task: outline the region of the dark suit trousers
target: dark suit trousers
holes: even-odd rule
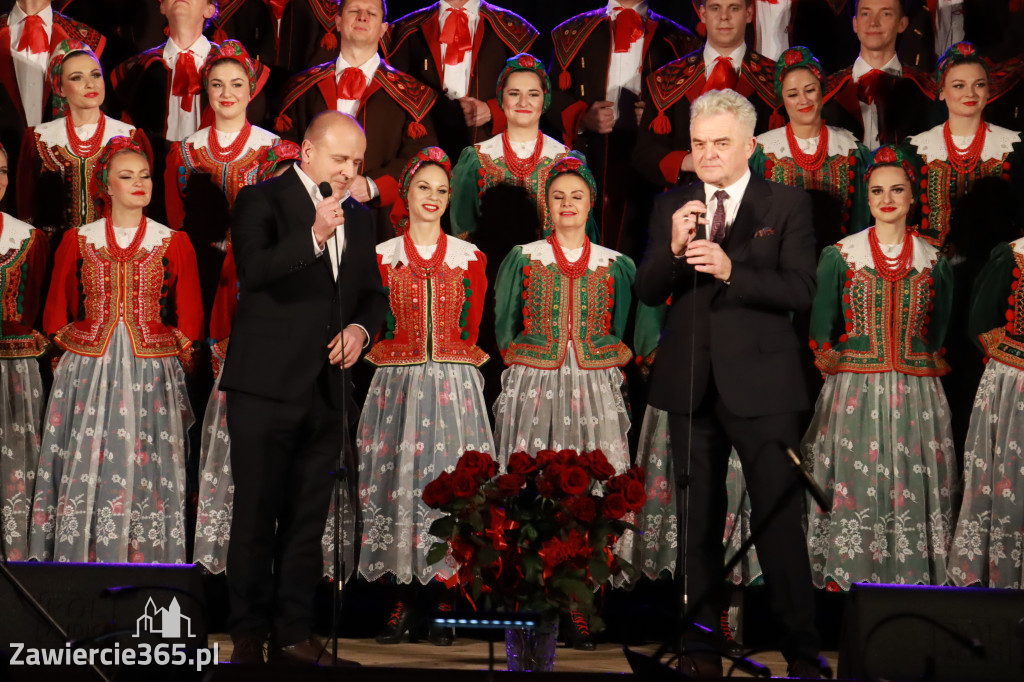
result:
[[[692,435],[692,453],[689,459],[690,476],[688,510],[689,518],[686,560],[687,599],[692,607],[706,592],[710,597],[697,614],[697,622],[715,630],[723,605],[724,526],[727,504],[725,483],[730,447],[735,447],[740,458],[750,500],[754,529],[782,496],[786,496],[784,506],[757,540],[758,557],[764,573],[773,611],[781,622],[784,637],[781,649],[787,659],[816,657],[819,648],[815,622],[814,597],[803,523],[805,496],[779,442],[796,448],[800,438],[799,419],[795,412],[746,419],[732,413],[720,398],[713,380],[709,379],[707,394],[692,415],[692,433],[689,415],[670,413],[669,424],[675,471],[687,472],[688,435]]]
[[[323,572],[321,542],[333,489],[332,472],[343,442],[340,402],[328,373],[340,371],[326,364],[308,394],[296,402],[281,402],[237,391],[228,391],[227,414],[235,492],[227,570],[231,615],[228,628],[233,636],[271,635],[273,644],[286,646],[306,640],[312,631],[315,593]]]

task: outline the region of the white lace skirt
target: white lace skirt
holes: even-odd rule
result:
[[[0,359],[0,483],[3,494],[0,507],[0,560],[22,561],[28,557],[28,535],[34,485],[40,450],[43,410],[45,406],[44,391],[39,368],[39,361],[35,358]]]
[[[442,514],[422,503],[422,488],[444,471],[453,471],[460,455],[469,449],[493,454],[494,446],[483,396],[483,379],[479,369],[470,365],[429,361],[424,364],[398,367],[381,367],[376,370],[357,429],[357,444],[359,459],[359,499],[362,522],[359,574],[370,581],[391,573],[399,583],[410,583],[414,578],[424,584],[436,576],[448,578],[452,572],[446,561],[428,565],[425,558],[436,538],[428,533],[430,526]]]
[[[185,463],[187,455],[187,430],[194,420],[186,392],[184,372],[177,357],[143,358],[135,356],[127,329],[122,322],[115,330],[103,357],[88,357],[68,352],[60,359],[47,409],[33,505],[30,538],[30,559],[85,562],[185,563]]]
[[[571,350],[559,369],[538,369],[518,364],[511,365],[502,373],[502,391],[494,406],[495,420],[495,439],[500,463],[503,467],[512,452],[524,451],[532,455],[543,449],[589,451],[601,449],[618,474],[627,469],[630,463],[627,436],[630,422],[623,393],[623,372],[617,368],[590,370],[580,368]]]

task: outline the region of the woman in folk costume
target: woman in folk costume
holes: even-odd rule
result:
[[[104,77],[98,57],[86,44],[76,40],[64,40],[54,49],[49,64],[49,75],[55,116],[60,117],[27,130],[23,140],[18,167],[18,214],[50,234],[56,248],[60,236],[67,230],[91,223],[101,218],[101,208],[96,197],[89,191],[101,151],[110,139],[119,136],[128,137],[143,150],[148,159],[153,159],[149,141],[141,130],[104,114],[100,109],[105,99]]]
[[[1020,133],[985,122],[986,104],[999,96],[1007,82],[991,77],[989,62],[980,56],[972,43],[960,42],[949,48],[937,64],[936,73],[940,91],[939,98],[947,104],[948,121],[904,141],[902,147],[913,159],[922,183],[915,193],[919,195],[923,213],[918,231],[921,236],[946,254],[955,270],[955,286],[950,328],[957,331],[948,339],[948,361],[957,369],[943,381],[952,405],[954,435],[958,448],[965,440],[975,392],[983,372],[983,356],[963,331],[967,323],[972,282],[997,244],[1017,239],[1019,228],[1012,227],[1012,220],[1024,225],[1024,167],[1024,147]],[[1002,203],[1010,203],[1009,220],[999,214]]]
[[[806,47],[793,47],[784,52],[776,63],[774,81],[775,93],[784,105],[788,120],[785,126],[757,135],[758,144],[750,160],[751,170],[769,180],[805,189],[811,194],[813,200],[815,232],[819,251],[845,236],[864,229],[870,221],[862,180],[864,170],[870,158],[869,150],[847,130],[826,125],[822,117],[824,71],[814,55]]]
[[[633,356],[623,340],[630,311],[636,267],[629,257],[593,243],[586,231],[597,196],[595,178],[580,157],[572,153],[551,164],[546,181],[545,198],[553,229],[546,239],[515,247],[501,264],[496,281],[496,338],[507,369],[502,374],[501,393],[493,408],[495,416],[495,444],[502,467],[512,452],[523,451],[535,456],[540,450],[602,451],[619,474],[630,466],[627,434],[630,424],[623,387],[624,376],[621,369]],[[593,650],[587,618],[573,610],[567,639],[572,647]]]
[[[69,231],[58,248],[44,316],[44,329],[65,352],[57,366],[46,414],[30,532],[30,559],[63,561],[177,563],[185,562],[184,487],[188,429],[194,421],[186,391],[183,364],[188,365],[194,341],[202,332],[202,313],[194,253],[186,235],[146,219],[144,210],[150,201],[153,186],[149,163],[142,148],[126,137],[115,137],[106,145],[95,167],[94,190],[109,202],[102,219]]]
[[[226,353],[233,315],[237,305],[238,285],[230,239],[226,229],[238,190],[272,177],[281,163],[298,158],[299,147],[249,123],[245,114],[250,100],[260,86],[255,65],[238,41],[226,40],[210,53],[202,69],[202,81],[215,118],[214,123],[172,146],[164,179],[168,216],[174,229],[184,229],[206,248],[213,239],[227,251],[220,264],[210,322],[211,348],[215,382],[203,421],[194,559],[213,573],[225,570],[233,499],[229,437],[226,424],[226,394],[219,390],[220,368]]]
[[[45,392],[37,359],[47,348],[47,339],[36,329],[40,311],[50,249],[44,233],[6,213],[0,212],[0,487],[0,560],[22,561],[28,556],[28,532],[36,468],[39,460]],[[0,144],[0,201],[7,191],[9,170],[6,150]]]
[[[368,581],[390,576],[403,587],[387,624],[376,640],[381,643],[399,643],[414,620],[413,580],[423,585],[452,576],[452,568],[446,562],[428,563],[427,554],[435,538],[427,532],[440,513],[422,503],[422,487],[443,471],[453,471],[460,457],[467,451],[495,451],[483,395],[483,377],[478,369],[489,357],[476,343],[487,287],[484,256],[473,244],[445,235],[440,225],[451,195],[449,159],[438,146],[421,150],[405,167],[399,195],[409,214],[395,230],[401,235],[378,245],[377,255],[381,276],[390,298],[384,337],[378,339],[365,359],[377,367],[360,418],[356,436],[359,458],[359,490],[363,532],[358,573]],[[452,644],[452,629],[431,627],[428,638],[436,645]],[[450,609],[455,598],[447,589],[441,607]]]
[[[877,151],[865,177],[874,226],[823,250],[817,273],[818,287],[812,309],[810,344],[825,381],[802,446],[816,482],[833,500],[832,508],[824,511],[812,504],[809,513],[808,543],[814,581],[817,586],[849,590],[853,582],[944,584],[952,529],[952,502],[958,485],[948,405],[939,377],[950,371],[941,346],[948,324],[952,295],[951,268],[943,254],[907,226],[917,181],[912,166],[899,150],[885,145]]]
[[[1024,265],[1024,239],[1018,238],[993,250],[990,260],[977,277],[973,289],[968,330],[986,353],[987,364],[974,400],[964,455],[964,496],[947,565],[948,576],[952,584],[1021,589],[1024,585],[1024,459],[1017,444],[1024,441],[1024,311],[1019,293]]]

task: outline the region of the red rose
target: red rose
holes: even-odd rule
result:
[[[590,454],[590,472],[597,480],[606,480],[615,475],[615,469],[608,461],[602,450],[597,449]]]
[[[643,485],[634,480],[629,480],[623,492],[626,501],[632,511],[639,512],[642,508],[646,501],[646,494]]]
[[[534,68],[535,64],[535,60],[532,56],[527,54],[524,54],[520,56],[518,61],[519,65],[528,68]]]
[[[564,449],[559,451],[555,454],[554,461],[557,463],[564,465],[568,465],[575,464],[577,459],[577,454],[574,450]]]
[[[452,475],[447,472],[442,472],[437,478],[426,485],[423,490],[422,495],[422,500],[428,507],[435,508],[439,508],[452,500]]]
[[[622,493],[613,493],[605,498],[603,508],[603,512],[605,516],[613,520],[621,518],[629,509],[626,499]]]
[[[537,466],[542,469],[551,464],[554,460],[556,454],[554,450],[545,449],[540,451],[537,453],[536,460]]]
[[[627,484],[630,479],[624,475],[618,475],[610,478],[607,482],[607,490],[610,492],[616,492],[620,493],[624,491]]]
[[[542,497],[551,498],[555,497],[557,493],[557,489],[550,479],[546,476],[542,476],[537,478],[537,491]]]
[[[465,452],[459,459],[456,465],[456,472],[463,472],[473,477],[478,480],[487,480],[493,477],[497,470],[497,464],[489,455],[476,451],[471,450]]]
[[[645,483],[646,474],[643,468],[635,466],[628,469],[624,474],[626,476],[642,485]]]
[[[594,500],[588,497],[576,497],[569,501],[567,505],[571,513],[576,519],[582,523],[588,524],[593,521],[596,514],[596,505]]]
[[[512,453],[509,458],[507,466],[507,470],[509,474],[528,475],[538,470],[538,463],[526,453],[521,451]]]
[[[802,61],[803,57],[799,50],[793,49],[786,51],[784,55],[784,61],[787,66],[792,66]]]
[[[517,495],[521,490],[525,483],[525,479],[522,475],[510,473],[500,476],[496,479],[497,488],[500,493],[505,496]]]
[[[466,472],[457,470],[451,477],[452,493],[456,499],[463,499],[475,495],[478,490],[479,485],[476,479]]]
[[[590,484],[590,477],[584,469],[578,466],[567,466],[560,474],[559,480],[561,489],[567,494],[571,496],[579,495],[585,492],[588,488]]]

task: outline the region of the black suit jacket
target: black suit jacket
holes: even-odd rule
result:
[[[638,297],[647,305],[659,305],[672,298],[651,378],[650,405],[676,413],[687,413],[699,406],[712,373],[720,396],[730,410],[744,418],[804,410],[809,406],[800,358],[802,344],[792,325],[790,313],[810,309],[815,287],[815,243],[809,196],[802,190],[766,181],[752,174],[735,220],[722,245],[732,262],[731,285],[699,272],[694,286],[694,268],[671,254],[671,219],[674,212],[691,199],[705,200],[703,182],[668,191],[655,199],[647,251],[636,275]],[[693,355],[693,400],[689,399],[691,351]]]
[[[232,240],[240,287],[240,296],[220,388],[240,391],[276,400],[296,400],[312,389],[318,375],[328,363],[328,343],[344,326],[355,323],[365,327],[372,340],[382,323],[387,303],[376,260],[373,230],[369,212],[351,197],[343,203],[345,242],[340,265],[342,299],[340,305],[328,255],[315,256],[311,227],[315,218],[315,208],[295,170],[291,170],[278,177],[239,191],[234,210]],[[341,371],[331,373],[340,389]]]

